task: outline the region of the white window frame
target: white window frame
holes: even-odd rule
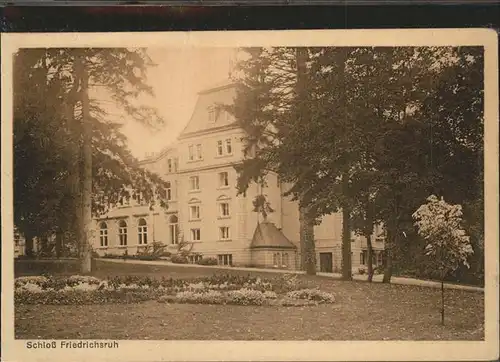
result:
[[[232,254],[218,254],[217,256],[218,264],[221,265],[232,265]]]
[[[172,160],[170,157],[167,161],[167,171],[168,173],[172,173],[173,167]]]
[[[108,228],[107,223],[103,222],[101,222],[99,228],[99,232],[100,246],[103,247],[108,247]],[[103,226],[104,224],[104,228]]]
[[[189,205],[189,209],[190,221],[194,221],[201,220],[201,210],[200,205]],[[197,211],[194,211],[195,210]]]
[[[218,141],[217,142],[217,155],[219,156],[223,156],[224,154],[224,147],[223,142],[224,141],[220,140]]]
[[[167,201],[171,201],[172,199],[172,184],[169,182],[167,182],[167,186],[165,190],[166,192],[166,197]]]
[[[141,245],[146,245],[148,242],[148,229],[147,222],[145,219],[141,218],[138,222],[137,233],[138,231],[138,244]],[[142,219],[145,223],[144,225],[140,225]]]
[[[219,188],[225,188],[229,187],[229,172],[225,171],[218,173],[219,183]]]
[[[230,230],[229,226],[222,226],[220,227],[219,228],[219,240],[228,241],[226,240],[231,240],[231,237]]]
[[[169,219],[169,226],[170,242],[175,245],[179,243],[178,223],[178,219],[177,215],[171,215]],[[175,222],[171,221],[173,217],[177,218]]]
[[[232,142],[231,138],[229,138],[225,140],[225,153],[228,155],[232,155],[233,153]]]
[[[194,145],[190,145],[188,146],[189,160],[192,161],[194,160],[195,153],[194,155]]]
[[[220,202],[219,203],[219,216],[222,218],[228,218],[231,216],[230,207],[230,203],[227,201],[222,201]]]
[[[199,191],[200,189],[200,187],[199,176],[190,176],[189,179],[189,183],[190,191]],[[193,187],[194,186],[196,187]]]
[[[193,242],[197,242],[201,241],[201,229],[199,228],[192,228],[191,231],[191,241]]]
[[[197,160],[201,160],[203,159],[202,154],[202,146],[201,144],[197,144],[196,147],[196,158]]]
[[[121,220],[118,225],[119,227],[119,233],[118,231],[119,239],[119,245],[122,246],[127,246],[128,244],[128,225],[126,221],[125,220]],[[121,224],[124,223],[124,226]]]

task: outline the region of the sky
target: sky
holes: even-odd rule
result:
[[[166,122],[162,130],[150,129],[131,120],[125,120],[122,131],[128,138],[128,145],[134,156],[140,159],[144,158],[147,153],[158,152],[175,140],[189,120],[197,99],[197,95],[199,91],[228,80],[231,67],[235,60],[236,48],[203,48],[186,47],[174,49],[148,48],[148,54],[157,66],[149,69],[147,83],[154,88],[155,97],[147,99],[145,104],[156,108]]]

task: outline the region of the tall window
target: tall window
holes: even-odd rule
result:
[[[201,232],[199,228],[194,228],[196,229],[191,229],[191,241],[200,241],[201,239]]]
[[[200,206],[198,205],[191,205],[189,209],[190,209],[190,220],[199,220],[200,218]]]
[[[178,168],[178,158],[176,158],[178,157],[174,158],[173,163],[174,164],[173,169],[174,172],[177,172]]]
[[[288,253],[283,253],[282,256],[282,267],[287,268],[289,265],[289,257]]]
[[[189,149],[188,147],[189,153],[189,160],[192,160],[190,161],[194,160],[194,147],[193,145],[189,145]]]
[[[172,191],[171,184],[170,182],[166,182],[166,198],[168,201],[172,200]]]
[[[222,156],[224,151],[223,146],[223,141],[218,141],[217,144],[217,154],[218,156]]]
[[[173,169],[172,164],[172,159],[168,159],[167,161],[167,165],[168,173],[171,173]]]
[[[100,237],[100,245],[101,247],[105,247],[108,246],[108,231],[107,224],[104,222],[103,221],[100,225],[99,235]]]
[[[230,216],[230,212],[229,203],[227,202],[221,202],[219,205],[219,209],[220,217],[228,217]]]
[[[14,232],[14,238],[15,246],[19,246],[20,242],[20,235],[18,231],[16,229]]]
[[[192,176],[189,178],[190,184],[190,190],[193,191],[199,190],[199,177],[197,176]]]
[[[281,254],[279,253],[274,253],[273,256],[273,263],[274,267],[278,267],[277,268],[281,267]]]
[[[231,139],[226,139],[226,153],[228,154],[232,154],[232,146]]]
[[[229,240],[230,238],[230,231],[229,227],[225,226],[219,228],[219,236],[220,240]]]
[[[225,187],[229,186],[228,172],[220,172],[219,175],[219,187]]]
[[[360,263],[361,265],[365,265],[366,263],[367,256],[367,252],[368,251],[364,250],[360,253]]]
[[[218,260],[218,264],[221,265],[232,265],[232,254],[219,254],[218,256],[217,254]]]
[[[214,107],[209,107],[208,110],[209,122],[211,123],[215,123],[216,119],[216,111]]]
[[[178,244],[179,240],[178,223],[178,218],[176,215],[172,215],[169,219],[169,231],[171,244]]]
[[[123,220],[122,219],[119,223],[119,245],[122,246],[126,246],[127,244],[127,223]]]
[[[147,238],[148,234],[147,233],[147,224],[145,219],[141,218],[138,223],[138,242],[140,245],[143,244],[147,244]]]
[[[196,156],[198,160],[201,160],[202,158],[202,148],[201,144],[197,144],[196,147]]]

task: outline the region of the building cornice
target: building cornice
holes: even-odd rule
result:
[[[187,169],[178,171],[177,174],[183,174],[195,172],[199,172],[211,170],[216,169],[218,169],[222,167],[226,167],[240,165],[242,164],[242,161],[239,161],[235,162],[229,162],[220,164],[205,166]]]
[[[233,123],[227,125],[211,128],[193,132],[183,133],[177,138],[178,141],[198,136],[211,134],[212,133],[216,133],[222,131],[230,130],[235,129],[241,129],[241,128],[237,122],[233,122]]]

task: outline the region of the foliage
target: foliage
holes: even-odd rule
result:
[[[218,265],[218,262],[216,258],[212,257],[203,257],[197,261],[196,260],[196,264],[201,265]]]
[[[441,278],[443,278],[450,272],[456,270],[461,264],[468,266],[468,257],[474,253],[470,242],[470,238],[462,227],[462,209],[460,205],[449,205],[443,198],[439,199],[434,194],[427,198],[427,203],[419,207],[413,215],[418,232],[426,241],[425,251],[425,255],[431,259]]]
[[[171,256],[171,261],[172,263],[181,264],[188,264],[189,262],[188,258],[186,256],[182,255],[181,255],[176,254]]]
[[[335,303],[335,298],[333,294],[321,291],[318,289],[303,289],[287,292],[286,296],[291,299],[303,299],[320,302],[327,303]]]
[[[158,176],[142,169],[127,149],[125,136],[120,132],[121,124],[114,122],[105,110],[106,98],[98,89],[105,89],[114,104],[123,110],[129,119],[153,125],[162,122],[152,109],[135,105],[135,99],[141,94],[151,94],[151,88],[146,85],[146,70],[152,63],[143,49],[100,48],[90,49],[22,49],[15,55],[14,74],[14,223],[27,238],[28,253],[34,236],[46,236],[55,233],[69,233],[73,242],[79,237],[77,230],[82,224],[78,222],[80,182],[83,106],[82,74],[86,73],[90,80],[91,95],[88,119],[92,124],[92,173],[93,177],[92,212],[95,216],[102,214],[121,200],[133,198],[140,193],[146,202],[156,199],[162,206],[166,206],[164,183]]]

